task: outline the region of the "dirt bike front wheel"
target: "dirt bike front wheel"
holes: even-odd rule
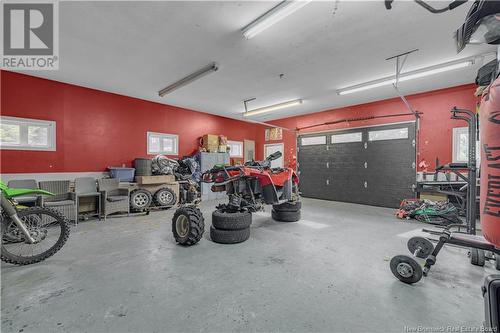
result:
[[[59,211],[45,207],[29,207],[31,208],[19,209],[17,214],[35,240],[35,243],[30,243],[25,240],[25,237],[11,218],[4,216],[1,227],[1,252],[0,257],[2,261],[18,265],[26,265],[40,262],[53,255],[61,249],[69,237],[70,229],[68,222]]]

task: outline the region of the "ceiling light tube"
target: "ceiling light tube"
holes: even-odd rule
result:
[[[242,29],[242,33],[246,39],[250,39],[271,26],[275,24],[289,15],[311,2],[312,0],[300,0],[296,1],[283,1],[253,21]]]
[[[456,62],[447,63],[425,68],[418,70],[401,74],[398,81],[399,82],[409,81],[410,80],[429,76],[440,73],[458,69],[468,67],[474,64],[474,59],[470,59],[468,60],[463,60]],[[394,84],[396,80],[395,76],[388,77],[371,81],[353,86],[344,88],[337,91],[337,94],[344,95],[358,92],[371,89],[382,86]]]
[[[296,99],[298,100],[294,100],[268,106],[248,111],[244,113],[243,114],[244,117],[247,117],[256,115],[266,113],[277,110],[294,106],[299,105],[303,103],[303,99]]]
[[[159,96],[162,97],[171,92],[192,82],[212,72],[214,72],[218,70],[218,68],[217,64],[213,63],[191,74],[172,84],[164,88],[158,92]]]

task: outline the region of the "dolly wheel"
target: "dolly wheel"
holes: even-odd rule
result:
[[[496,254],[494,254],[495,260],[495,266],[496,270],[500,270],[500,255]]]
[[[204,220],[203,216],[201,212],[198,208],[194,207],[180,207],[175,211],[172,221],[172,231],[175,239],[179,244],[189,246],[193,245],[199,242],[203,235],[204,231]]]
[[[470,258],[470,261],[472,265],[481,266],[481,267],[485,265],[485,252],[482,250],[481,250],[474,248],[470,248],[469,254]]]
[[[418,282],[422,278],[423,274],[422,268],[418,262],[412,258],[408,256],[402,255],[397,255],[391,259],[390,264],[390,268],[395,277],[396,277],[401,281],[408,284],[412,284]]]

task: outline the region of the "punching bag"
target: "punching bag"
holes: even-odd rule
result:
[[[479,127],[481,148],[480,191],[480,219],[484,237],[498,248],[500,248],[500,80],[498,74],[497,65],[486,72],[491,72],[490,80],[496,78],[485,90],[482,95],[480,107],[480,122]],[[456,31],[455,36],[458,52],[464,49],[468,43],[498,45],[497,64],[500,59],[500,1],[475,0],[470,8],[463,25]],[[478,77],[484,77],[484,70],[488,65],[478,72]],[[488,82],[482,83],[480,79],[477,84],[484,85]]]
[[[483,93],[480,106],[480,127],[481,159],[480,182],[480,219],[484,237],[498,248],[500,248],[500,78],[497,78]]]

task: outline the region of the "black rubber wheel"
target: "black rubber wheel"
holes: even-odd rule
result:
[[[296,201],[294,202],[287,202],[277,205],[273,205],[273,209],[277,212],[295,212],[300,210],[302,205],[301,206],[301,201]]]
[[[228,230],[239,230],[249,228],[252,222],[252,215],[249,211],[230,213],[232,212],[225,212],[221,210],[215,210],[212,214],[212,223],[213,227],[217,229]]]
[[[172,231],[176,242],[182,245],[189,246],[193,245],[199,242],[203,235],[204,231],[204,219],[202,214],[200,210],[195,207],[185,206],[177,209],[174,214],[172,221]]]
[[[485,265],[485,252],[482,250],[481,250],[474,248],[470,248],[470,261],[472,265],[481,266],[481,267]]]
[[[158,206],[171,206],[175,205],[177,201],[177,197],[175,193],[172,189],[166,187],[160,189],[155,192],[154,197],[155,204]]]
[[[495,260],[495,266],[496,270],[500,270],[500,255],[496,254],[494,254]]]
[[[130,208],[133,210],[137,211],[141,211],[147,208],[151,205],[152,201],[152,196],[150,192],[144,189],[136,189],[131,192],[130,197]]]
[[[0,256],[2,261],[18,265],[26,265],[40,262],[53,255],[61,249],[69,237],[70,229],[68,222],[59,211],[45,207],[32,207],[18,210],[18,216],[25,224],[29,231],[37,232],[39,236],[42,236],[41,241],[35,244],[30,244],[24,243],[24,236],[20,236],[20,231],[16,232],[17,227],[10,218],[3,219],[1,228],[2,236],[1,252]],[[20,253],[16,254],[13,253],[15,249],[22,250],[27,249],[29,254],[25,256]],[[47,242],[52,239],[54,241],[53,245],[43,251],[44,245],[47,246]],[[36,251],[42,251],[37,254]],[[22,242],[24,244],[18,245]],[[31,246],[31,253],[29,250]]]
[[[240,243],[245,241],[249,238],[250,234],[250,228],[248,228],[237,230],[225,230],[217,229],[212,226],[210,228],[210,236],[213,242],[224,244],[233,244]]]
[[[407,245],[408,249],[412,255],[417,251],[415,250],[420,249],[416,254],[417,257],[420,258],[424,259],[432,253],[434,249],[434,246],[431,241],[423,237],[415,236],[417,237],[413,237],[408,240]]]
[[[412,284],[418,282],[422,278],[423,274],[422,268],[418,262],[414,259],[408,256],[402,255],[397,255],[391,259],[390,264],[390,268],[395,277],[401,281],[408,284]]]
[[[301,211],[276,211],[273,209],[271,213],[273,220],[275,220],[281,222],[295,222],[300,220],[301,218]]]

